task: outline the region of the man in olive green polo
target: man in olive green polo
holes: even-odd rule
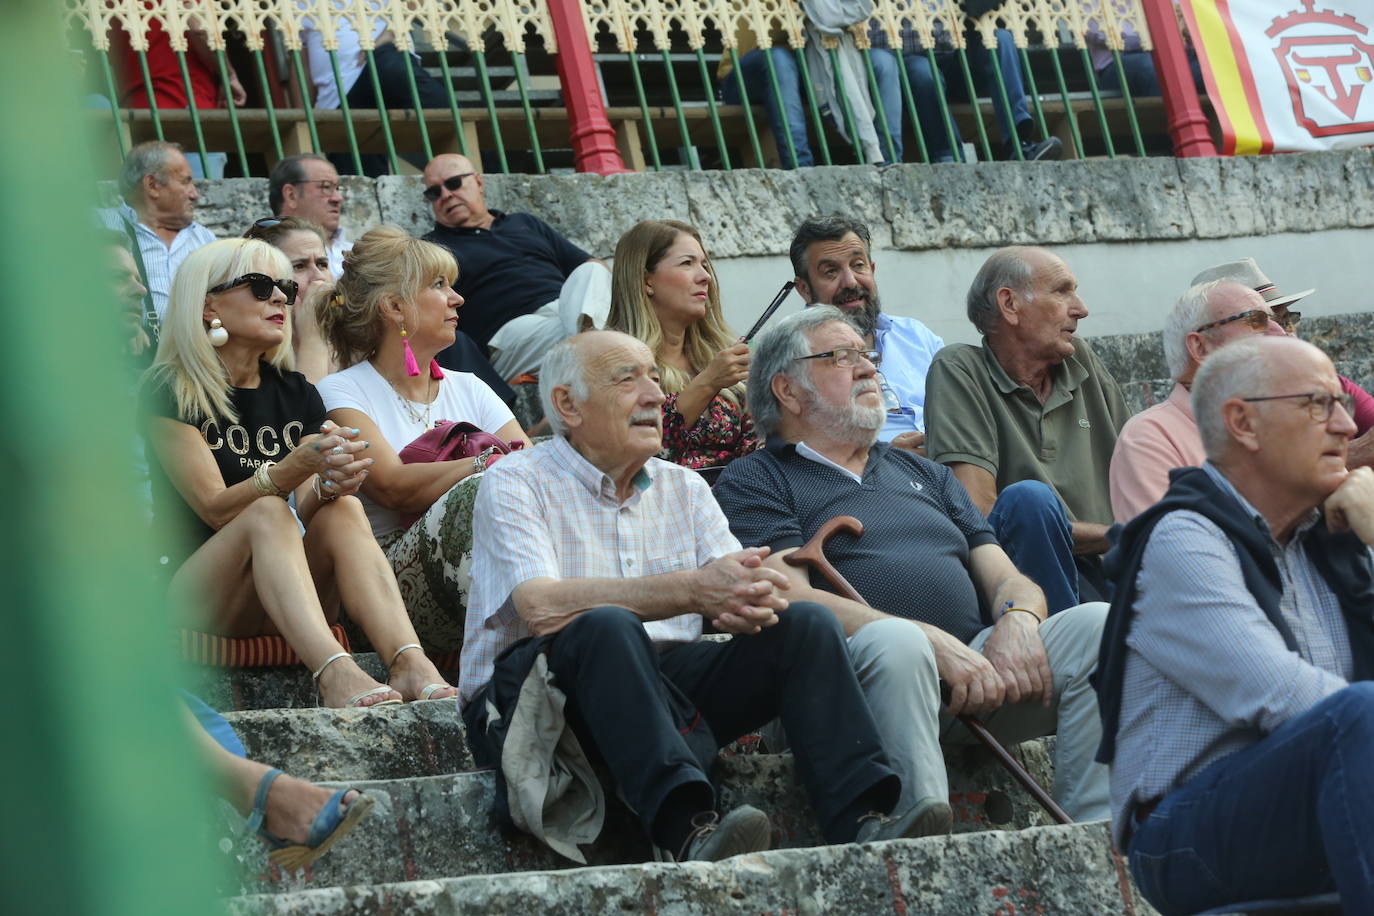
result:
[[[1079,320],[1088,315],[1072,272],[1060,257],[1041,248],[1011,247],[994,252],[975,277],[967,297],[968,317],[983,335],[982,346],[958,344],[945,347],[934,358],[926,382],[927,451],[931,459],[950,467],[988,519],[1016,565],[1044,589],[1052,611],[1080,603],[1080,589],[1101,598],[1100,556],[1110,546],[1105,535],[1113,519],[1108,489],[1108,468],[1119,430],[1130,414],[1114,379],[1084,341],[1075,336]]]

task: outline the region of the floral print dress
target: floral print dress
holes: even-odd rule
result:
[[[713,398],[693,425],[688,427],[676,409],[677,394],[669,394],[663,405],[663,448],[659,455],[662,459],[695,469],[724,465],[759,448],[763,444],[755,433],[752,418],[746,409],[739,408],[719,394]]]

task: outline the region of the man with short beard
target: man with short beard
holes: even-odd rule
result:
[[[1103,819],[1109,815],[1106,770],[1092,759],[1101,736],[1096,698],[1087,678],[1095,668],[1107,604],[1081,604],[1049,617],[1042,589],[1016,569],[951,469],[876,439],[885,418],[877,377],[879,356],[838,308],[819,306],[786,318],[756,340],[748,387],[756,427],[768,437],[766,448],[729,464],[713,490],[741,544],[770,550],[763,563],[788,577],[791,600],[815,601],[831,608],[844,629],[851,659],[876,721],[884,749],[904,784],[895,817],[912,820],[914,835],[947,832],[952,822],[940,742],[968,743],[972,735],[951,717],[975,712],[1006,742],[1057,733],[1054,796],[1075,820]],[[853,515],[865,525],[862,537],[837,536],[828,544],[827,556],[872,607],[814,588],[805,572],[782,562],[830,518]],[[948,706],[941,711],[940,680],[950,687]]]
[[[914,318],[885,315],[881,310],[870,248],[870,232],[864,223],[840,215],[808,218],[798,227],[788,252],[795,272],[796,290],[808,304],[833,305],[843,310],[860,330],[866,345],[882,354],[883,368],[878,380],[888,398],[895,398],[888,411],[878,439],[902,448],[921,450],[925,440],[924,427],[925,377],[935,353],[944,346],[943,340]]]

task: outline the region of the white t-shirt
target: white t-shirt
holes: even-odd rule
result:
[[[438,395],[431,405],[405,401],[421,420],[417,421],[406,411],[400,396],[367,360],[352,367],[325,377],[316,385],[327,411],[345,408],[355,409],[367,415],[376,425],[390,447],[397,453],[427,430],[424,421],[427,408],[430,427],[439,420],[470,423],[493,434],[513,419],[512,411],[485,383],[471,373],[445,370],[445,377],[438,382]],[[402,528],[401,514],[378,505],[360,492],[374,535],[379,538]]]

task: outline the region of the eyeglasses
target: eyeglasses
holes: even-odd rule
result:
[[[438,200],[445,189],[451,192],[456,192],[463,184],[466,178],[474,176],[476,172],[469,172],[451,176],[441,182],[426,187],[423,192],[424,199],[432,203]]]
[[[340,182],[330,179],[318,179],[314,180],[303,180],[290,183],[294,185],[317,185],[321,194],[325,196],[331,196],[340,190]]]
[[[286,296],[286,305],[293,305],[300,285],[292,279],[274,279],[260,273],[248,273],[211,288],[206,292],[215,293],[227,291],[245,285],[249,285],[252,293],[256,299],[264,301],[270,299],[274,285]]]
[[[1200,332],[1236,321],[1245,321],[1252,330],[1261,331],[1268,327],[1268,322],[1275,317],[1270,313],[1262,309],[1250,309],[1200,326],[1194,330]]]
[[[1288,310],[1274,312],[1274,320],[1287,331],[1292,332],[1296,326],[1301,321],[1302,315],[1301,311]]]
[[[1257,402],[1288,399],[1305,399],[1301,406],[1305,407],[1311,419],[1319,423],[1329,423],[1337,404],[1341,406],[1347,414],[1353,416],[1354,398],[1349,393],[1333,394],[1326,392],[1312,392],[1308,393],[1242,398],[1246,402]]]
[[[798,361],[825,358],[833,358],[835,366],[839,368],[854,368],[860,364],[860,358],[865,359],[876,367],[881,363],[881,353],[876,350],[868,350],[846,347],[795,358],[793,361]]]

